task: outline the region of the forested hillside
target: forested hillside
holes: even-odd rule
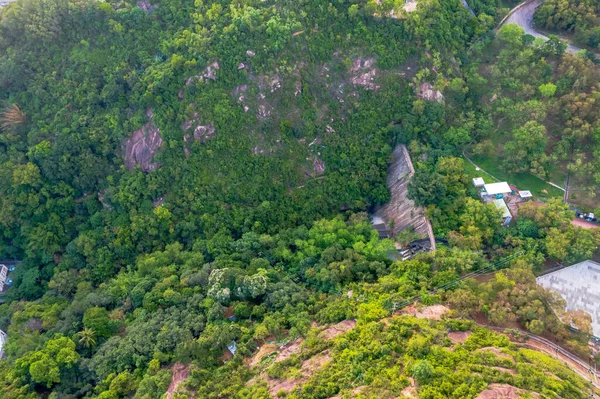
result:
[[[441,70],[449,66],[440,53],[458,52],[482,29],[457,2],[430,2],[403,19],[372,17],[378,8],[371,3],[321,2],[218,2],[104,3],[53,1],[18,1],[2,10],[2,94],[6,106],[1,150],[2,174],[2,253],[27,260],[19,294],[31,299],[40,295],[55,269],[88,269],[96,285],[110,277],[143,253],[161,249],[171,241],[191,246],[195,240],[221,234],[239,237],[243,232],[270,233],[332,215],[341,209],[360,210],[386,200],[385,167],[393,142],[391,123],[401,120],[409,131],[429,131],[442,110],[440,105],[427,103],[418,110],[413,109],[411,79],[434,79],[420,71],[422,63]],[[140,140],[140,133],[153,132],[152,140]]]
[[[489,386],[521,394],[572,398],[589,396],[590,384],[558,363],[464,319],[470,318],[547,335],[585,356],[590,321],[576,319],[580,334],[571,334],[562,317],[563,302],[535,284],[534,274],[547,260],[573,262],[591,257],[600,243],[600,234],[573,227],[568,206],[547,196],[547,206],[524,206],[518,223],[501,228],[496,209],[477,200],[469,185],[473,172],[461,155],[499,156],[509,172],[549,178],[568,157],[581,160],[569,168],[593,205],[598,167],[589,158],[597,127],[594,110],[597,70],[592,60],[565,55],[561,42],[537,43],[514,26],[506,26],[494,37],[493,28],[507,10],[499,1],[473,0],[474,18],[458,0],[379,1],[349,0],[164,0],[158,1],[18,0],[0,10],[0,259],[21,259],[0,309],[0,328],[9,334],[0,366],[0,397],[10,399],[138,398],[187,397],[210,398],[264,398],[282,396],[309,398],[388,397],[475,397]],[[407,194],[430,216],[436,235],[449,244],[405,262],[395,261],[396,247],[372,230],[367,213],[390,199],[385,172],[396,144],[407,144],[417,169]],[[398,315],[397,306],[419,295],[426,305],[444,303],[452,309],[440,322]],[[509,255],[512,268],[483,283],[456,280],[465,273],[491,269]],[[343,336],[323,338],[327,325],[346,321],[353,328]],[[286,361],[275,361],[274,353],[298,340],[304,342]],[[257,365],[251,360],[269,345],[276,347]],[[283,392],[273,391],[274,381],[294,381]],[[463,343],[452,342],[449,332],[470,335]],[[488,346],[500,347],[505,357],[487,354]],[[184,388],[173,396],[175,380]]]

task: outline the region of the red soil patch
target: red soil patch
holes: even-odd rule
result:
[[[249,364],[250,367],[254,367],[258,365],[264,357],[276,351],[277,351],[278,347],[276,345],[272,344],[265,344],[260,347],[260,348],[256,354],[251,357]]]
[[[330,327],[324,330],[321,335],[325,340],[329,340],[334,338],[353,329],[356,325],[356,320],[345,320]]]
[[[332,357],[330,356],[328,351],[324,351],[309,359],[305,360],[302,364],[301,370],[301,374],[306,377],[310,377],[313,373],[321,368],[332,360]]]
[[[401,393],[401,397],[408,398],[418,398],[417,390],[416,387],[415,382],[413,378],[409,377],[410,385],[403,389]]]
[[[188,378],[190,373],[190,369],[189,365],[184,365],[180,363],[175,363],[172,368],[172,377],[171,382],[167,390],[166,399],[171,399],[176,391],[177,391],[181,383],[182,383]]]
[[[275,362],[280,362],[287,359],[293,355],[300,352],[301,348],[301,344],[304,340],[301,338],[299,338],[294,341],[286,345],[276,357],[274,361]]]
[[[465,342],[467,338],[471,335],[471,331],[459,331],[455,332],[449,332],[447,337],[455,343],[461,343]]]
[[[437,320],[441,320],[441,316],[449,312],[451,310],[445,306],[441,305],[435,305],[429,306],[424,308],[420,311],[417,310],[414,316],[421,319]]]
[[[288,393],[292,391],[295,387],[307,381],[303,378],[298,379],[288,379],[280,381],[281,380],[268,379],[269,390],[269,394],[273,397],[277,397],[278,392],[282,391]]]
[[[587,221],[583,219],[577,218],[574,219],[570,221],[573,226],[581,227],[585,229],[590,229],[599,228],[600,226],[599,226],[595,223]]]
[[[486,389],[479,394],[475,399],[516,399],[520,397],[524,390],[519,389],[507,384],[490,384],[487,389]]]
[[[287,393],[291,392],[296,387],[301,384],[305,383],[312,374],[323,367],[326,364],[332,360],[331,356],[329,355],[328,351],[324,351],[309,359],[305,360],[302,364],[300,372],[303,377],[297,378],[292,378],[281,380],[267,378],[267,382],[269,387],[269,394],[273,397],[277,396],[278,392],[283,391]]]

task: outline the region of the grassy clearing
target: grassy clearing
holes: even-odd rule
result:
[[[474,165],[469,162],[468,160],[463,157],[464,163],[464,168],[465,174],[466,174],[472,179],[478,177],[483,177],[486,182],[490,182],[491,183],[500,181],[498,179],[494,179],[493,177],[486,174],[481,171],[482,170],[477,171]]]
[[[527,173],[513,174],[506,173],[500,166],[500,160],[494,157],[478,156],[472,156],[471,158],[478,166],[498,179],[500,179],[514,185],[523,190],[530,190],[537,198],[563,197],[564,192],[550,185],[543,180],[537,177]],[[483,176],[486,181],[491,178],[486,175]]]

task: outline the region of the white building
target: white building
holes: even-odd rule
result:
[[[473,178],[473,186],[477,188],[481,188],[482,187],[485,185],[485,182],[483,178],[481,177],[475,177],[477,178]]]
[[[523,200],[527,200],[533,197],[532,193],[531,192],[527,190],[522,190],[524,191],[519,191],[519,197]]]
[[[582,310],[590,314],[592,318],[592,328],[594,337],[600,337],[600,264],[590,260],[579,263],[545,275],[541,276],[537,278],[537,283],[542,286],[560,294],[566,301],[566,310]]]
[[[482,194],[487,196],[491,196],[501,194],[509,194],[513,191],[510,187],[507,182],[498,182],[500,183],[496,183],[486,184],[484,186],[484,191]]]

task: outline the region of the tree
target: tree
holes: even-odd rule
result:
[[[58,365],[55,361],[45,354],[42,354],[32,362],[29,367],[29,373],[33,382],[43,384],[45,384],[48,389],[54,384],[60,382],[60,370]]]
[[[519,49],[522,45],[522,39],[525,32],[521,27],[515,24],[504,24],[498,32],[498,38],[507,45],[512,48]]]
[[[584,311],[580,310],[572,310],[565,313],[565,321],[576,328],[582,333],[588,335],[592,335],[592,319],[590,314]]]
[[[85,311],[83,318],[84,328],[92,332],[98,337],[108,338],[113,334],[115,325],[113,320],[110,319],[108,312],[105,308],[97,307],[90,308]]]
[[[527,330],[534,334],[538,335],[542,334],[545,330],[545,326],[543,322],[540,320],[533,320],[527,323]]]
[[[443,136],[444,138],[444,142],[454,146],[458,146],[466,144],[470,142],[472,138],[468,130],[464,128],[451,127],[445,132]]]
[[[434,368],[429,361],[425,360],[420,360],[412,367],[412,375],[413,377],[419,385],[424,385],[428,383],[435,374]]]
[[[556,90],[556,85],[552,83],[547,83],[539,86],[538,89],[540,93],[542,96],[547,98],[554,97]]]
[[[549,34],[548,39],[543,46],[543,50],[547,53],[558,57],[562,57],[568,47],[567,43],[563,42],[557,35]]]
[[[480,300],[471,290],[465,289],[459,289],[448,293],[448,302],[451,307],[464,317],[467,317],[480,310],[481,305]]]
[[[78,333],[77,332],[78,339],[79,338],[78,342],[84,347],[86,348],[90,348],[96,345],[95,336],[96,335],[94,331],[90,328],[84,328],[83,330]]]
[[[69,369],[75,365],[79,360],[79,356],[76,350],[75,344],[70,338],[58,336],[46,342],[41,350],[35,351],[17,360],[16,365],[28,375],[34,383],[44,384],[48,389],[55,384],[61,382],[61,375],[62,371]]]
[[[465,195],[466,191],[465,186],[467,179],[464,173],[464,166],[463,162],[460,158],[448,157],[440,157],[435,165],[423,164],[419,165],[408,186],[408,197],[414,201],[417,205],[422,206],[436,205],[442,207],[452,203]]]
[[[491,244],[495,232],[501,224],[500,211],[492,204],[486,204],[472,198],[467,198],[465,202],[464,209],[460,217],[460,226],[459,231],[466,240],[462,241],[458,240],[454,242],[461,248],[474,250],[481,249],[482,244]]]
[[[507,169],[515,173],[529,172],[535,174],[544,176],[546,172],[544,166],[546,160],[545,151],[547,143],[547,139],[546,130],[544,126],[535,121],[529,121],[523,127],[516,129],[513,133],[513,139],[505,144],[504,149],[504,153],[506,160],[505,164]]]

